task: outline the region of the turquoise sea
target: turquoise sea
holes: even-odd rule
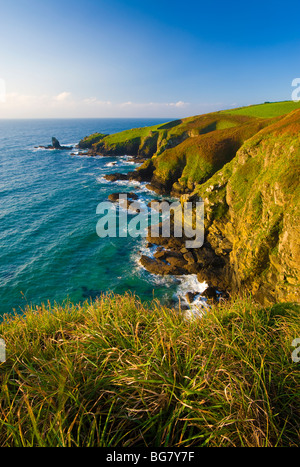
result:
[[[116,171],[126,172],[136,167],[126,155],[117,158],[71,155],[72,151],[38,150],[34,146],[51,144],[51,137],[55,136],[62,145],[76,145],[81,138],[94,132],[113,133],[127,129],[163,123],[168,120],[156,119],[51,119],[47,120],[0,120],[0,164],[1,170],[0,189],[1,209],[0,246],[0,314],[19,312],[28,304],[37,305],[48,301],[61,303],[68,299],[77,303],[90,297],[94,298],[103,292],[123,293],[128,290],[146,300],[155,297],[168,303],[189,288],[194,277],[181,278],[153,276],[139,265],[140,251],[146,251],[144,238],[99,238],[95,230],[99,217],[96,213],[97,204],[107,200],[110,193],[135,191],[141,200],[146,201],[157,196],[148,191],[144,184],[125,182],[107,183],[102,175]]]

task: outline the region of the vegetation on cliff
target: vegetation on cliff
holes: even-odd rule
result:
[[[285,304],[262,308],[245,298],[215,306],[200,319],[186,319],[183,313],[165,308],[156,302],[145,305],[131,295],[117,296],[112,295],[79,305],[67,304],[27,309],[24,315],[6,317],[0,327],[0,335],[6,341],[7,361],[1,364],[0,421],[0,446],[80,446],[129,447],[262,446],[298,446],[300,439],[300,373],[292,357],[292,341],[300,335],[300,306]]]
[[[300,301],[299,288],[300,264],[300,233],[299,228],[300,206],[299,180],[300,172],[300,102],[278,102],[252,106],[192,117],[153,127],[132,130],[107,136],[91,146],[92,153],[133,153],[147,159],[130,177],[150,181],[150,187],[160,193],[181,196],[183,201],[204,199],[205,203],[205,220],[206,240],[203,247],[193,252],[193,263],[187,262],[184,257],[177,258],[177,264],[167,262],[170,271],[182,270],[182,266],[188,265],[188,269],[197,274],[200,281],[204,280],[221,289],[233,292],[247,289],[260,303],[267,304],[284,301]],[[166,269],[158,259],[148,259],[144,256],[142,260],[144,266],[153,272]],[[178,245],[169,242],[167,256],[174,256],[174,248],[179,250],[183,247],[178,240]],[[148,238],[150,242],[161,244],[161,240]]]
[[[226,259],[224,273],[237,290],[249,290],[261,303],[270,303],[278,301],[299,301],[300,235],[299,225],[300,205],[299,179],[300,171],[300,110],[296,110],[263,130],[247,141],[237,153],[236,157],[205,184],[197,186],[192,196],[198,195],[205,201],[206,211],[206,235],[214,250],[222,257]]]

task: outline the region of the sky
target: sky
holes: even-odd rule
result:
[[[46,118],[145,117],[178,118],[269,101],[291,100],[292,81],[300,75],[300,1],[254,0],[250,2],[216,0],[212,1],[154,0],[9,0],[0,0],[0,118]]]

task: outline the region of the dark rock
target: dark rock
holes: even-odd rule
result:
[[[217,291],[216,287],[210,286],[201,294],[201,295],[207,298],[213,299],[217,299]]]
[[[197,274],[199,271],[199,265],[196,263],[190,263],[185,266],[186,269],[189,274]]]
[[[179,258],[174,256],[166,256],[166,261],[171,265],[174,267],[177,267],[182,269],[186,271],[187,274],[187,268],[186,270],[187,263],[183,258]]]
[[[61,146],[58,140],[54,137],[52,137],[52,145],[54,149],[60,149],[61,147]]]
[[[115,202],[119,201],[119,195],[122,193],[111,193],[108,197],[109,200]]]
[[[187,292],[185,296],[186,299],[189,304],[190,304],[194,301],[195,297],[199,294],[196,292]]]
[[[142,265],[146,269],[151,273],[159,275],[180,275],[187,274],[185,270],[179,267],[171,265],[163,261],[159,260],[155,258],[151,258],[143,254],[140,261]]]
[[[52,145],[44,146],[38,146],[38,148],[47,149],[65,150],[70,150],[74,148],[71,146],[61,146],[58,140],[54,137],[52,137]]]
[[[188,253],[185,253],[183,256],[184,259],[190,264],[195,263],[195,260],[193,255],[191,251],[188,251]]]
[[[133,200],[137,200],[138,199],[138,195],[132,192],[128,193],[127,194],[128,198]]]
[[[116,173],[112,173],[114,174],[108,174],[104,175],[104,177],[106,180],[114,182],[114,181],[123,180],[128,180],[128,174]]]
[[[122,208],[129,209],[131,205],[132,201],[138,199],[138,196],[134,193],[121,193],[117,192],[115,193],[111,193],[108,197],[109,200],[113,202],[119,202]],[[127,197],[127,199],[121,199],[120,201],[120,195],[126,195]]]
[[[167,252],[164,250],[159,250],[161,251],[157,251],[154,253],[154,257],[157,259],[164,260],[166,259]]]

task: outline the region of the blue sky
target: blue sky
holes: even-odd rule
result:
[[[0,83],[3,87],[0,102],[0,118],[67,117],[181,117],[266,101],[289,100],[292,92],[291,81],[300,75],[300,34],[299,30],[300,0],[287,2],[273,0],[248,2],[224,1],[131,0],[59,0],[19,0],[0,3]]]

